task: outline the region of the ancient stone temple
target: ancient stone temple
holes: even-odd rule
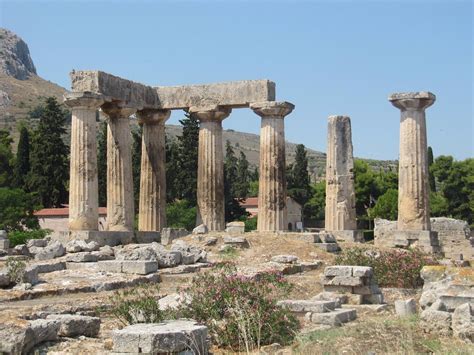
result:
[[[393,246],[400,247],[418,246],[427,252],[435,252],[439,250],[439,245],[437,233],[431,230],[430,221],[429,192],[429,179],[427,153],[427,139],[425,109],[432,105],[436,99],[435,95],[429,92],[412,92],[408,93],[396,93],[389,96],[389,101],[401,111],[400,124],[400,140],[398,206],[398,218],[397,229],[391,232],[390,238],[393,242]]]
[[[95,240],[102,244],[112,244],[125,243],[133,240],[144,241],[153,240],[166,224],[165,210],[166,206],[165,143],[164,125],[172,110],[183,109],[196,116],[200,123],[199,142],[197,199],[198,203],[198,223],[204,223],[210,231],[220,231],[225,229],[224,207],[222,121],[231,114],[232,109],[250,107],[262,118],[260,166],[259,215],[259,231],[280,231],[286,229],[286,197],[284,119],[295,107],[288,102],[275,102],[275,84],[267,80],[242,81],[212,84],[169,87],[150,87],[98,71],[72,71],[72,91],[66,96],[65,101],[72,111],[69,231],[60,238]],[[96,112],[100,109],[105,115],[108,123],[107,144],[107,231],[98,232],[98,184],[97,169]],[[138,233],[134,231],[133,183],[131,166],[131,145],[129,117],[135,114],[143,128]]]
[[[363,241],[363,236],[362,232],[357,230],[355,202],[354,173],[353,171],[354,167],[350,117],[346,116],[329,116],[328,120],[326,172],[326,195],[325,218],[325,230],[334,235],[337,239],[341,239],[347,241]]]

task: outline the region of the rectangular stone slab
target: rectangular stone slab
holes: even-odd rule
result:
[[[159,101],[156,91],[151,87],[115,76],[101,71],[74,71],[70,73],[73,92],[91,92],[104,95],[109,100],[113,100],[122,101],[127,106],[139,109],[148,108],[160,108]]]
[[[228,82],[198,85],[172,86],[159,86],[155,88],[159,98],[161,108],[166,109],[181,109],[194,106],[201,107],[216,105],[232,107],[248,107],[250,103],[265,101],[275,101],[275,83],[268,80],[246,80],[242,81]]]

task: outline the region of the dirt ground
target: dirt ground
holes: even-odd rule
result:
[[[310,324],[303,324],[303,328],[292,346],[282,347],[275,345],[264,349],[259,353],[274,354],[430,354],[474,354],[474,347],[453,338],[444,338],[423,333],[417,318],[401,319],[394,314],[393,301],[398,298],[411,297],[419,298],[421,290],[382,289],[388,304],[386,309],[378,312],[361,308],[357,310],[357,319],[339,328],[322,329]],[[115,291],[102,291],[52,295],[28,300],[0,301],[0,318],[2,322],[22,318],[27,319],[45,312],[70,313],[78,312],[89,315],[100,315],[102,322],[99,337],[95,339],[82,337],[73,339],[64,338],[54,343],[44,343],[35,349],[35,354],[105,354],[110,352],[112,345],[112,330],[124,326],[107,312]],[[323,262],[319,269],[285,276],[295,286],[287,298],[296,299],[309,299],[322,291],[320,279],[324,267],[334,263],[334,254],[326,253],[313,244],[287,236],[260,236],[254,233],[244,235],[251,246],[246,249],[241,249],[228,253],[219,252],[222,245],[221,237],[216,245],[204,247],[208,252],[208,258],[210,262],[229,261],[234,263],[239,267],[252,267],[269,262],[273,255],[296,255],[300,261],[311,261],[319,260]],[[190,283],[194,274],[163,275],[159,287],[159,293],[163,295],[174,293],[181,287]],[[182,239],[192,244],[203,246],[204,242],[195,236],[189,236]],[[211,349],[216,354],[229,354],[225,349]],[[344,249],[352,244],[340,244]]]

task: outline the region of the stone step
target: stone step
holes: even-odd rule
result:
[[[331,253],[340,251],[341,249],[337,243],[315,243],[315,246],[327,252],[329,252]]]
[[[320,313],[324,313],[332,311],[336,309],[336,301],[325,301],[303,300],[282,300],[277,303],[277,305],[286,308],[292,312],[300,313],[305,312]]]
[[[311,322],[317,324],[333,326],[340,326],[345,323],[355,320],[357,318],[357,314],[356,310],[351,308],[345,309],[338,308],[333,311],[324,313],[316,313],[308,312],[305,316],[306,319]]]

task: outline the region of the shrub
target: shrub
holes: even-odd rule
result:
[[[412,250],[396,249],[385,251],[373,251],[357,247],[344,250],[341,254],[337,256],[335,262],[339,265],[349,265],[368,266],[372,267],[379,286],[384,287],[417,288],[423,285],[423,280],[421,279],[420,272],[424,265],[436,264],[436,261],[429,256],[416,249]]]
[[[277,306],[275,297],[287,293],[292,286],[278,273],[267,273],[261,274],[256,277],[248,277],[236,274],[235,269],[224,262],[217,271],[200,274],[194,278],[192,284],[186,290],[190,301],[177,309],[175,316],[191,318],[207,325],[214,343],[221,347],[237,350],[244,350],[248,352],[258,349],[263,345],[274,343],[289,344],[294,338],[299,325],[297,319],[287,310]]]
[[[257,221],[258,217],[255,216],[255,217],[248,218],[244,220],[245,226],[245,232],[249,232],[257,229]]]
[[[52,231],[48,229],[35,229],[37,230],[21,231],[13,231],[7,234],[12,247],[22,244],[26,244],[27,241],[31,239],[42,239],[48,235]]]
[[[26,228],[34,229],[39,227],[38,218],[32,213],[40,207],[36,202],[36,198],[32,193],[27,193],[20,189],[0,188],[0,229],[3,229],[7,231],[19,230],[23,230]]]
[[[19,283],[23,282],[25,273],[26,266],[25,262],[9,257],[6,262],[7,274],[9,278],[10,282]]]
[[[174,202],[167,205],[166,211],[167,223],[169,227],[176,228],[184,228],[188,230],[192,230],[196,223],[196,207],[191,206],[187,200],[179,200]]]
[[[140,323],[156,323],[162,321],[164,318],[164,313],[160,310],[158,302],[158,286],[143,285],[134,288],[116,291],[110,298],[112,305],[111,313],[120,321],[125,325]]]

